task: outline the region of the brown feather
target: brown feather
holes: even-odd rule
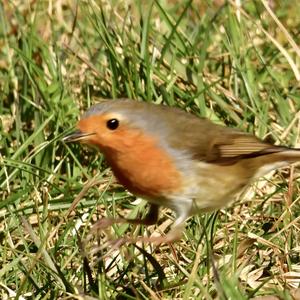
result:
[[[223,165],[227,165],[234,164],[240,159],[252,158],[269,154],[287,151],[290,148],[279,146],[275,146],[270,143],[263,141],[252,135],[236,129],[215,124],[206,119],[195,116],[179,109],[160,105],[154,105],[149,103],[134,101],[126,99],[121,99],[112,101],[105,101],[92,107],[84,116],[86,118],[92,115],[114,112],[124,115],[130,122],[126,125],[136,128],[142,129],[153,137],[164,141],[165,146],[170,148],[188,153],[193,159],[206,162]]]

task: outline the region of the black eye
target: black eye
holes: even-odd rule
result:
[[[119,121],[116,119],[110,119],[109,121],[108,119],[106,126],[107,124],[107,128],[111,129],[109,130],[114,130],[118,128],[119,124]]]

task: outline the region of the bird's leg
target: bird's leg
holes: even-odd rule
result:
[[[186,220],[188,216],[184,213],[181,213],[177,218],[172,226],[170,230],[167,234],[158,236],[148,237],[142,237],[132,238],[132,240],[127,242],[133,243],[138,242],[145,242],[152,243],[158,245],[164,243],[171,243],[180,240],[181,236],[186,224]]]
[[[158,236],[146,237],[129,237],[127,236],[116,240],[118,248],[121,245],[128,243],[135,243],[139,242],[152,243],[156,245],[158,245],[164,243],[171,243],[180,240],[181,236],[186,224],[186,219],[188,218],[188,214],[184,211],[177,214],[178,216],[175,221],[170,230],[167,234]]]
[[[154,204],[150,204],[150,206],[149,210],[147,214],[143,219],[141,218],[132,219],[120,218],[103,218],[96,222],[92,227],[85,240],[85,244],[90,240],[91,240],[97,231],[101,230],[105,230],[106,228],[115,224],[126,223],[133,224],[148,225],[152,225],[156,223],[158,219],[159,207],[159,206]],[[126,243],[134,243],[133,238],[128,237],[125,237],[114,240],[107,242],[112,245],[113,245],[113,248],[117,248]]]
[[[162,235],[149,237],[140,236],[136,237],[124,236],[117,239],[110,240],[106,242],[102,245],[94,249],[93,252],[96,253],[105,249],[109,248],[108,253],[104,254],[106,256],[113,251],[119,248],[125,244],[134,244],[139,242],[146,243],[151,243],[155,245],[159,245],[165,243],[171,243],[180,240],[183,230],[184,230],[186,217],[182,218],[178,218],[175,222],[170,230],[166,235]]]
[[[181,212],[177,212],[177,217],[169,232],[165,235],[146,237],[141,236],[135,237],[126,236],[113,240],[108,241],[96,250],[99,251],[110,246],[111,248],[110,250],[116,249],[120,247],[125,244],[130,244],[139,242],[150,243],[157,245],[164,243],[171,243],[180,239],[185,226],[185,222],[189,215],[188,210]],[[87,241],[91,239],[94,235],[95,231],[104,229],[108,226],[118,223],[125,223],[136,224],[151,225],[157,223],[159,207],[151,203],[150,208],[148,213],[144,219],[131,219],[119,218],[113,219],[105,218],[98,221],[92,228],[86,240]]]
[[[192,212],[192,207],[194,203],[193,200],[187,199],[182,199],[181,203],[185,202],[184,209],[182,209],[182,206],[175,207],[173,208],[176,213],[176,218],[170,230],[167,234],[159,236],[146,238],[148,237],[141,237],[140,241],[148,242],[153,243],[158,245],[162,243],[171,243],[180,240],[181,236],[186,224],[186,221],[190,215],[191,210]]]
[[[97,230],[103,230],[108,227],[113,225],[114,224],[126,223],[133,224],[148,225],[152,225],[156,223],[158,219],[159,207],[159,206],[154,204],[150,204],[150,207],[148,212],[145,218],[141,219],[141,218],[132,219],[120,218],[103,218],[96,222],[93,226],[91,230],[93,232]]]
[[[159,245],[163,243],[170,243],[174,242],[179,241],[182,235],[182,233],[185,227],[185,223],[183,223],[176,226],[172,226],[172,227],[168,233],[164,235],[150,237],[146,237],[128,238],[126,242],[134,243],[139,242],[154,243],[152,244]]]

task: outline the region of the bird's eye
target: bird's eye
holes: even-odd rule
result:
[[[107,124],[107,128],[111,129],[109,130],[114,130],[118,128],[119,124],[119,121],[116,119],[110,119],[109,121],[108,119],[106,126]]]

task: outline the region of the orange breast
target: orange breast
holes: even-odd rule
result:
[[[159,147],[154,139],[137,132],[132,131],[132,133],[126,132],[126,139],[114,139],[114,148],[109,148],[104,151],[107,159],[115,175],[121,184],[122,184],[131,192],[138,195],[153,198],[157,198],[162,197],[181,188],[181,183],[182,179],[180,173],[177,169],[172,159],[165,150]]]
[[[132,193],[150,198],[160,198],[181,189],[182,176],[176,168],[174,161],[164,149],[159,146],[155,138],[145,134],[140,130],[132,128],[123,123],[117,130],[111,131],[105,127],[107,116],[101,116],[93,115],[80,121],[78,127],[81,131],[86,133],[93,132],[96,134],[90,136],[85,142],[96,145],[105,154],[106,158],[119,182],[125,186]]]

